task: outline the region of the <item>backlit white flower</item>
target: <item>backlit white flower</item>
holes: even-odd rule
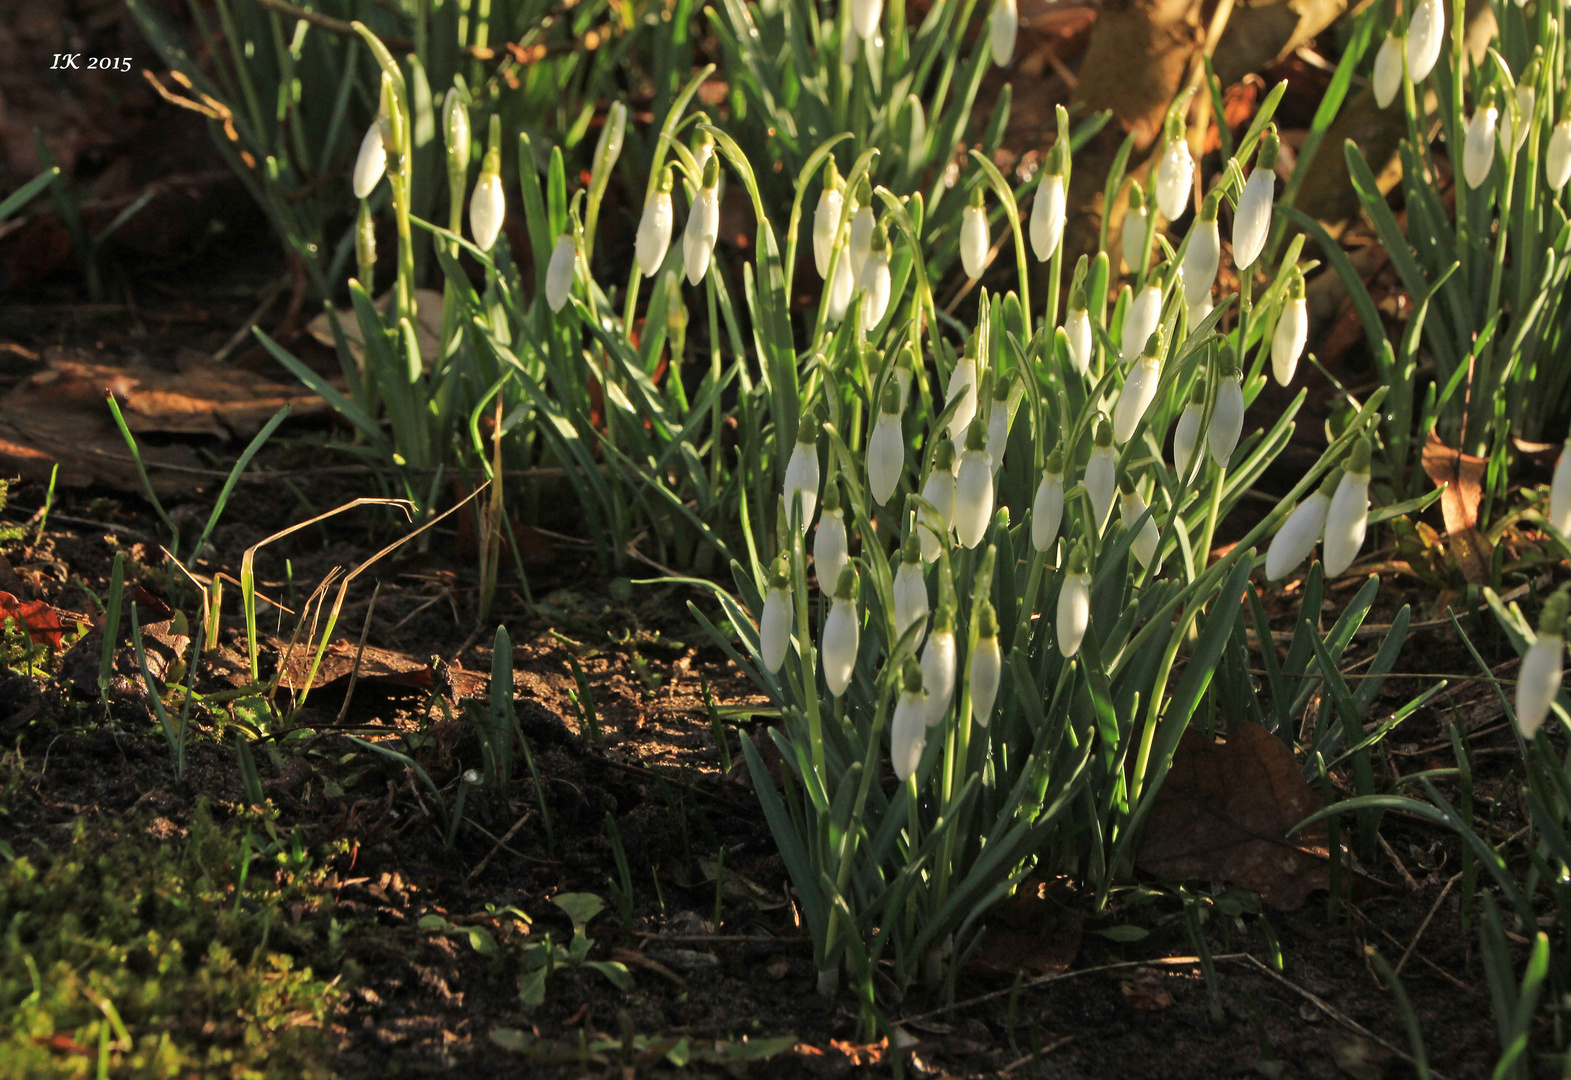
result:
[[[1207,437],[1208,448],[1214,461],[1222,468],[1226,468],[1242,434],[1244,407],[1241,386],[1241,376],[1231,346],[1224,344],[1220,368],[1221,373]]]
[[[1515,125],[1510,108],[1502,110],[1499,120],[1498,142],[1509,155],[1521,149],[1531,129],[1536,100],[1536,90],[1525,81],[1517,85],[1515,92],[1516,110],[1523,122],[1519,127]]]
[[[996,66],[1005,67],[1011,62],[1016,45],[1019,22],[1016,0],[996,0],[989,19],[989,40],[992,57]]]
[[[1515,703],[1516,718],[1519,730],[1525,739],[1533,739],[1547,717],[1563,682],[1563,662],[1565,650],[1564,629],[1569,599],[1563,587],[1546,601],[1541,617],[1538,636],[1523,658],[1519,672]]]
[[[1039,261],[1048,261],[1060,246],[1066,218],[1066,181],[1062,149],[1056,144],[1048,152],[1043,175],[1034,197],[1029,226],[1030,238],[1034,254]]]
[[[788,516],[795,515],[794,501],[800,496],[801,506],[800,529],[805,532],[813,518],[817,502],[820,477],[817,443],[818,426],[814,415],[803,415],[798,429],[797,438],[784,475],[783,495],[785,511]]]
[[[931,522],[931,515],[919,511],[917,533],[924,562],[931,563],[937,561],[949,545],[954,513],[955,491],[954,467],[956,454],[953,443],[946,439],[941,441],[934,455],[933,463],[921,492],[922,498],[931,504],[938,517],[937,522]]]
[[[813,249],[816,269],[821,279],[828,280],[830,272],[830,261],[844,203],[843,184],[833,158],[829,157],[824,184],[815,209],[813,223]]]
[[[1121,252],[1127,273],[1136,274],[1146,263],[1146,235],[1149,218],[1144,190],[1138,181],[1131,181],[1128,203],[1121,230]]]
[[[883,6],[883,0],[852,0],[852,23],[857,36],[865,41],[877,37]]]
[[[847,536],[840,500],[839,484],[832,479],[825,491],[823,508],[814,531],[813,556],[820,590],[829,596],[838,583],[841,573],[849,564]]]
[[[857,185],[855,202],[857,207],[852,216],[849,237],[849,249],[853,280],[860,283],[862,267],[870,251],[876,222],[871,202],[872,195],[870,181],[864,176]]]
[[[1132,295],[1126,307],[1122,324],[1120,348],[1122,361],[1126,363],[1144,352],[1152,335],[1161,323],[1162,303],[1162,286],[1151,280],[1145,287]]]
[[[1093,526],[1099,533],[1105,524],[1113,504],[1116,487],[1115,469],[1117,455],[1113,445],[1113,433],[1111,423],[1104,417],[1098,422],[1093,445],[1083,478],[1083,485],[1092,504]]]
[[[1089,625],[1090,607],[1089,587],[1092,579],[1086,569],[1086,558],[1083,548],[1077,544],[1064,575],[1057,602],[1055,625],[1058,647],[1064,658],[1072,657],[1078,653]]]
[[[1268,548],[1265,569],[1267,580],[1278,581],[1295,571],[1308,557],[1323,534],[1333,495],[1340,485],[1343,473],[1339,467],[1333,470],[1318,490],[1310,495],[1293,510],[1273,538]]]
[[[1546,179],[1550,187],[1557,191],[1563,188],[1571,177],[1571,117],[1557,122],[1551,132],[1545,156],[1545,165]]]
[[[1148,505],[1129,478],[1125,476],[1120,479],[1120,496],[1119,500],[1121,520],[1125,528],[1134,529],[1148,509]],[[1153,515],[1141,523],[1129,548],[1143,567],[1150,567],[1157,554],[1159,539],[1159,531]]]
[[[891,759],[897,777],[903,784],[916,772],[925,749],[928,705],[920,668],[916,661],[912,660],[907,663],[903,677],[903,685],[891,722]]]
[[[861,312],[863,329],[870,331],[877,327],[884,317],[890,301],[892,284],[891,280],[889,246],[886,227],[881,223],[875,231],[868,256],[864,262],[859,286],[863,296]]]
[[[974,189],[971,203],[963,210],[959,244],[962,266],[968,278],[974,280],[979,279],[984,271],[990,244],[983,189],[979,186]]]
[[[1129,441],[1154,400],[1160,384],[1161,373],[1162,335],[1159,329],[1149,335],[1144,351],[1129,372],[1113,412],[1113,441],[1120,445]]]
[[[942,720],[950,705],[955,687],[957,659],[953,609],[947,605],[940,607],[934,618],[933,629],[922,651],[920,665],[923,685],[927,693],[927,725],[931,727]]]
[[[1420,83],[1429,75],[1438,60],[1444,43],[1446,14],[1443,0],[1419,0],[1410,20],[1406,48],[1406,56],[1408,73],[1414,83]]]
[[[1093,333],[1083,287],[1077,286],[1072,291],[1066,316],[1064,328],[1068,342],[1070,359],[1077,372],[1084,376],[1088,372],[1093,350]]]
[[[1011,417],[1012,397],[1019,396],[1013,393],[1014,381],[1000,378],[995,381],[986,434],[986,451],[991,471],[995,476],[1001,468],[1007,446]]]
[[[471,231],[475,244],[483,251],[489,252],[494,245],[501,230],[505,217],[505,199],[500,173],[500,154],[496,158],[496,168],[491,168],[492,156],[489,150],[470,200],[470,221]]]
[[[719,231],[718,158],[711,156],[704,170],[703,183],[696,195],[690,210],[683,236],[683,260],[689,283],[696,286],[704,277],[708,270]]]
[[[1362,546],[1366,535],[1369,505],[1368,490],[1370,479],[1370,444],[1366,436],[1356,443],[1345,472],[1331,500],[1327,515],[1322,556],[1326,575],[1331,578],[1338,577],[1349,568]]]
[[[899,389],[894,383],[888,383],[885,388],[880,413],[869,439],[867,461],[869,492],[879,505],[887,504],[895,491],[904,465],[904,441],[899,404]]]
[[[563,233],[558,239],[548,263],[545,285],[545,292],[548,305],[553,312],[560,311],[570,295],[575,276],[577,258],[575,245],[571,233]]]
[[[996,613],[990,601],[985,598],[981,601],[977,624],[978,638],[968,664],[967,683],[971,694],[973,719],[980,726],[987,727],[1001,684],[1002,660],[998,637],[998,625]]]
[[[1186,307],[1193,309],[1209,297],[1217,275],[1220,259],[1220,240],[1217,219],[1219,197],[1214,193],[1206,198],[1191,230],[1182,262],[1184,295]]]
[[[777,673],[782,665],[789,646],[793,617],[789,588],[789,567],[782,556],[776,562],[767,591],[759,624],[760,652],[764,666],[771,673]]]
[[[1377,106],[1384,110],[1392,103],[1401,87],[1403,53],[1407,39],[1388,32],[1376,56],[1373,72],[1373,89]]]
[[[1557,461],[1552,478],[1549,506],[1549,523],[1566,536],[1571,538],[1571,438],[1568,438]]]
[[[1252,266],[1262,253],[1268,235],[1273,208],[1275,179],[1274,168],[1280,142],[1273,124],[1262,138],[1255,165],[1239,197],[1233,228],[1233,257],[1235,266],[1242,271]]]
[[[993,477],[985,447],[985,437],[980,425],[974,425],[968,432],[966,448],[960,455],[960,463],[955,485],[954,524],[958,540],[965,548],[974,548],[981,542],[991,521],[994,504]]]
[[[848,564],[842,572],[824,627],[820,660],[827,686],[834,698],[843,696],[852,678],[859,649],[859,623],[855,596],[855,569]]]
[[[1204,382],[1197,379],[1192,388],[1189,400],[1186,404],[1175,427],[1174,438],[1174,472],[1182,483],[1190,480],[1190,472],[1198,446],[1204,415],[1206,399]]]
[[[976,352],[978,345],[975,334],[968,341],[964,354],[959,359],[951,375],[945,398],[945,408],[957,400],[962,400],[949,422],[948,437],[958,444],[963,444],[966,433],[978,409],[978,384],[979,376]]]
[[[645,278],[655,276],[665,259],[672,235],[674,219],[672,196],[674,182],[670,165],[663,169],[657,188],[647,200],[635,240],[635,259]]]
[[[1049,455],[1033,501],[1031,535],[1033,548],[1039,552],[1047,552],[1056,541],[1062,523],[1065,490],[1062,452],[1056,447]]]
[[[362,141],[353,171],[353,188],[356,199],[365,199],[371,194],[385,173],[387,158],[380,122],[374,119]]]
[[[828,306],[825,318],[830,325],[837,325],[844,320],[854,294],[854,283],[851,265],[852,261],[848,252],[842,251],[834,254],[832,271],[826,291],[826,302]]]
[[[917,541],[912,536],[902,548],[899,567],[894,576],[893,588],[894,612],[897,635],[902,636],[912,627],[925,623],[929,610],[927,589],[923,575],[923,566]],[[923,635],[920,631],[917,635],[917,644],[920,645]]]
[[[1158,165],[1154,185],[1154,192],[1158,208],[1169,221],[1176,221],[1187,209],[1193,182],[1194,162],[1187,140],[1181,115],[1176,110],[1170,118],[1161,158]]]
[[[1492,103],[1477,108],[1468,122],[1463,153],[1464,176],[1470,188],[1476,189],[1489,177],[1494,161],[1497,134],[1498,110]]]
[[[1279,385],[1286,386],[1290,384],[1307,341],[1308,327],[1307,303],[1302,275],[1295,270],[1288,289],[1289,295],[1273,334],[1271,356],[1273,374]]]

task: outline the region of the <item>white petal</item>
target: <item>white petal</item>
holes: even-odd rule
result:
[[[1273,538],[1267,552],[1265,571],[1267,580],[1274,581],[1281,580],[1298,568],[1308,556],[1323,533],[1331,500],[1321,492],[1315,491],[1294,509]]]
[[[1273,334],[1271,358],[1274,377],[1280,385],[1286,386],[1290,384],[1307,341],[1308,325],[1307,302],[1304,298],[1289,298]]]
[[[945,399],[945,408],[963,394],[968,398],[957,408],[950,421],[948,435],[958,446],[963,444],[966,432],[977,411],[978,379],[976,359],[962,356],[958,361],[951,377]]]
[[[869,491],[879,505],[887,504],[896,488],[904,463],[903,433],[899,416],[895,414],[880,413],[869,442],[867,460]]]
[[[1069,310],[1064,326],[1068,340],[1071,361],[1078,372],[1083,376],[1088,372],[1092,354],[1093,334],[1088,310]]]
[[[1515,705],[1518,728],[1524,737],[1530,739],[1534,737],[1548,715],[1553,701],[1561,686],[1563,679],[1564,640],[1560,635],[1542,634],[1529,648],[1520,667]]]
[[[789,645],[792,622],[792,606],[788,595],[783,589],[771,588],[767,592],[759,628],[761,657],[766,669],[772,673],[778,672],[782,665]]]
[[[813,247],[816,269],[821,279],[828,280],[833,244],[843,205],[843,196],[841,192],[827,187],[821,191],[815,211],[813,226]]]
[[[1403,42],[1392,34],[1388,34],[1382,43],[1376,57],[1373,72],[1373,86],[1376,103],[1380,109],[1384,109],[1392,103],[1401,87]]]
[[[896,630],[902,637],[909,628],[925,621],[929,610],[926,585],[923,577],[921,564],[906,563],[902,561],[893,584]],[[917,638],[919,645],[922,635],[918,633]]]
[[[553,312],[561,311],[571,293],[576,267],[576,252],[571,235],[564,233],[557,241],[548,264],[545,286],[547,303]]]
[[[985,208],[968,205],[963,211],[959,247],[963,269],[969,279],[975,280],[980,278],[985,267],[990,241]]]
[[[1007,444],[1010,421],[1008,403],[995,400],[989,418],[985,446],[990,469],[995,475],[1001,468]]]
[[[793,513],[793,503],[799,491],[802,503],[801,529],[805,531],[812,519],[816,509],[820,479],[820,471],[816,445],[798,442],[794,448],[785,473],[783,495],[787,516]]]
[[[1124,445],[1132,437],[1156,396],[1160,382],[1160,360],[1142,356],[1134,365],[1120,393],[1112,418],[1114,440],[1117,445]]]
[[[1555,124],[1548,143],[1545,162],[1546,178],[1551,188],[1558,191],[1563,188],[1571,177],[1571,120],[1563,120]]]
[[[872,208],[863,206],[859,208],[852,217],[849,239],[849,248],[853,281],[860,282],[863,265],[871,250],[872,235],[876,224]]]
[[[1113,504],[1116,487],[1115,469],[1116,465],[1116,453],[1112,447],[1093,446],[1084,474],[1083,483],[1092,504],[1094,524],[1098,532],[1105,524]]]
[[[993,60],[996,66],[1005,67],[1011,62],[1015,49],[1019,23],[1016,0],[996,0],[989,22],[989,40]]]
[[[1493,165],[1496,146],[1498,111],[1493,106],[1476,109],[1467,125],[1463,156],[1464,176],[1470,188],[1477,189],[1489,176]]]
[[[920,663],[924,688],[927,693],[926,725],[933,726],[942,720],[950,704],[955,686],[956,664],[956,645],[954,633],[934,632],[929,638],[923,650]]]
[[[926,741],[926,699],[924,694],[915,694],[902,691],[896,706],[891,724],[891,754],[893,767],[898,779],[903,783],[910,778],[920,764]]]
[[[1143,567],[1149,567],[1156,555],[1160,537],[1154,515],[1145,520],[1131,544],[1130,549]],[[1136,522],[1146,513],[1148,506],[1139,494],[1121,496],[1120,503],[1121,519],[1126,528],[1134,528]]]
[[[876,328],[885,315],[890,301],[891,287],[891,276],[887,252],[872,252],[865,261],[860,286],[864,296],[861,312],[864,331]]]
[[[1356,557],[1365,539],[1369,507],[1368,492],[1369,474],[1349,472],[1345,474],[1331,500],[1326,519],[1323,561],[1327,577],[1334,578],[1345,572]]]
[[[960,543],[967,548],[975,548],[982,540],[990,523],[994,504],[993,478],[986,453],[982,451],[967,450],[962,453],[959,473],[956,480],[954,518],[956,533]]]
[[[1191,233],[1182,264],[1183,272],[1183,284],[1186,306],[1193,307],[1209,297],[1217,274],[1220,258],[1220,245],[1219,228],[1216,221],[1197,220]]]
[[[845,566],[849,564],[846,529],[844,523],[843,511],[825,509],[814,532],[813,556],[820,590],[827,595],[835,590]]]
[[[1155,185],[1156,196],[1159,210],[1169,221],[1174,221],[1181,217],[1187,207],[1193,181],[1194,163],[1187,141],[1181,138],[1167,142],[1157,170]]]
[[[1188,481],[1190,469],[1198,443],[1205,405],[1191,402],[1186,405],[1175,428],[1174,441],[1174,471],[1181,481]]]
[[[1066,573],[1058,599],[1056,614],[1056,631],[1059,650],[1066,658],[1074,656],[1079,650],[1089,623],[1089,574]]]
[[[1271,170],[1256,167],[1251,173],[1240,196],[1234,218],[1233,237],[1233,257],[1235,266],[1241,270],[1253,265],[1262,252],[1268,235],[1273,206],[1275,176]]]
[[[1571,440],[1568,441],[1556,463],[1552,478],[1549,507],[1549,522],[1565,536],[1571,537]]]
[[[635,240],[635,259],[645,278],[654,276],[664,261],[672,235],[674,219],[671,194],[667,192],[657,190],[648,198]]]
[[[1122,360],[1126,363],[1141,355],[1151,336],[1161,324],[1162,292],[1160,285],[1151,284],[1132,295],[1130,303],[1126,307],[1122,327],[1120,347]]]
[[[477,182],[470,203],[470,218],[471,230],[475,244],[483,251],[489,251],[495,243],[505,217],[505,198],[500,176],[494,173],[482,173]]]
[[[373,120],[362,141],[353,172],[353,188],[356,199],[364,199],[370,195],[384,174],[386,167],[386,151],[378,121]]]
[[[1444,41],[1446,16],[1443,0],[1420,0],[1414,10],[1410,21],[1406,52],[1407,66],[1410,77],[1416,83],[1422,82],[1431,72],[1439,58]]]
[[[1037,552],[1047,552],[1055,542],[1061,526],[1064,506],[1064,480],[1062,474],[1044,473],[1035,495],[1032,510],[1032,545]]]
[[[859,646],[859,628],[854,601],[836,598],[833,602],[823,630],[821,660],[827,686],[835,697],[842,696],[849,685],[854,669]]]
[[[844,318],[853,297],[854,289],[853,272],[851,266],[852,261],[848,253],[842,252],[835,262],[827,292],[828,309],[826,313],[826,320],[832,325],[838,325]]]
[[[1207,434],[1208,447],[1214,461],[1222,468],[1226,468],[1241,436],[1244,417],[1244,404],[1240,385],[1237,379],[1224,377],[1220,381],[1211,421]]]
[[[684,264],[689,282],[696,286],[707,272],[718,235],[719,211],[716,193],[708,189],[701,189],[695,198],[689,214],[683,237]]]
[[[1048,261],[1060,246],[1066,218],[1066,192],[1063,176],[1049,174],[1042,179],[1035,196],[1029,226],[1030,238],[1034,254],[1039,261]]]
[[[883,0],[852,0],[852,17],[853,27],[858,37],[864,40],[873,39],[877,34],[883,6]]]
[[[1145,245],[1145,236],[1148,219],[1147,210],[1141,209],[1127,211],[1123,221],[1121,235],[1121,250],[1126,269],[1130,274],[1137,273],[1144,261]]]
[[[979,639],[968,666],[968,684],[971,691],[973,720],[982,727],[987,727],[996,699],[1001,681],[1002,661],[1000,647],[996,635]]]
[[[918,536],[923,560],[928,563],[936,562],[944,549],[948,547],[950,530],[953,522],[955,495],[955,476],[947,470],[933,468],[922,488],[922,497],[934,506],[942,521],[942,532],[936,532],[927,525],[925,513],[918,517]]]

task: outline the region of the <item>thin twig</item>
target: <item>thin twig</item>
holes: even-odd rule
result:
[[[470,883],[481,873],[486,869],[497,853],[503,849],[507,842],[513,838],[533,813],[532,808],[525,812],[495,844],[488,854],[470,871],[465,880],[466,885]]]
[[[1412,940],[1395,966],[1394,973],[1400,975],[1403,967],[1411,955],[1454,884],[1462,875],[1458,873],[1449,879],[1415,934]]]
[[[1041,1055],[1055,1051],[1070,1043],[1076,1037],[1073,1035],[1065,1035],[1045,1046],[1040,1047],[1029,1054],[1024,1055],[1000,1070],[1000,1075],[1008,1075],[1022,1066],[1036,1061]]]
[[[466,816],[463,821],[496,843],[498,848],[526,861],[547,865],[561,865],[559,860],[546,859],[527,855],[507,845],[505,838],[500,839],[470,818]],[[515,830],[522,821],[514,825]],[[512,835],[511,831],[508,835]]]

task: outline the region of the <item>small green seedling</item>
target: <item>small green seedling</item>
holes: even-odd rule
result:
[[[573,936],[567,948],[556,944],[548,933],[543,943],[528,947],[525,953],[525,971],[520,980],[520,998],[526,1006],[533,1007],[544,1003],[549,977],[559,965],[596,971],[621,990],[630,990],[634,982],[628,968],[619,961],[589,961],[588,955],[594,943],[586,934],[587,924],[606,907],[601,897],[587,893],[569,893],[554,897],[552,902],[564,911],[573,922]]]

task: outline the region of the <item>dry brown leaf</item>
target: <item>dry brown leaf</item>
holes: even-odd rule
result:
[[[1074,961],[1081,939],[1083,915],[1067,882],[1061,878],[1048,881],[1028,878],[1011,898],[994,912],[993,921],[981,946],[967,965],[967,970],[987,974],[1024,972],[1032,976],[1066,970]]]
[[[1126,1004],[1132,1009],[1139,1011],[1161,1011],[1171,1006],[1173,999],[1165,987],[1166,973],[1157,968],[1137,968],[1131,978],[1121,982],[1120,989]]]
[[[1437,486],[1444,486],[1440,501],[1448,535],[1450,553],[1468,582],[1476,584],[1488,583],[1490,574],[1490,546],[1478,527],[1478,513],[1483,494],[1483,478],[1488,465],[1487,459],[1465,454],[1444,445],[1432,428],[1422,452],[1422,462],[1426,473]]]
[[[1192,728],[1183,735],[1154,807],[1138,861],[1142,869],[1160,878],[1224,880],[1258,893],[1265,902],[1281,910],[1297,910],[1313,890],[1329,888],[1329,857],[1324,826],[1319,823],[1288,838],[1287,832],[1323,805],[1304,778],[1288,746],[1256,724],[1235,722],[1223,744]]]
[[[358,682],[430,691],[434,684],[432,665],[429,658],[418,658],[407,653],[366,645],[360,656]],[[357,642],[341,639],[328,646],[312,685],[313,689],[319,689],[348,678],[354,670],[359,646]],[[285,659],[278,685],[291,690],[303,689],[315,654],[311,645],[296,641],[291,652],[288,641],[271,639],[270,643],[280,657]],[[479,693],[487,682],[482,675],[449,665],[446,672],[452,681],[455,696],[461,699]]]
[[[428,373],[435,365],[439,351],[443,302],[442,292],[426,289],[416,289],[414,293],[417,313],[415,321],[417,342],[425,369]],[[352,355],[358,364],[363,360],[364,338],[353,308],[336,309],[340,326]],[[329,316],[324,312],[309,323],[306,329],[317,342],[330,348],[336,348]],[[377,309],[385,314],[392,297],[391,290],[375,302]]]
[[[0,621],[14,621],[18,632],[25,630],[35,644],[44,644],[56,649],[61,647],[64,627],[58,613],[42,600],[22,601],[9,592],[0,591]]]

